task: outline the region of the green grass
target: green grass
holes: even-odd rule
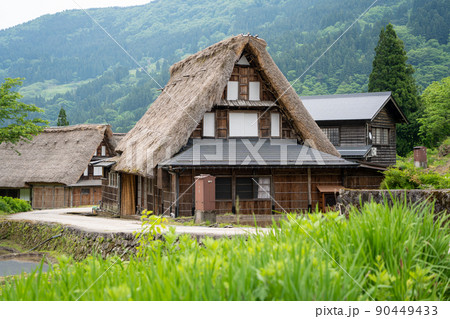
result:
[[[125,262],[114,257],[104,260],[96,255],[77,263],[70,258],[60,258],[59,263],[48,273],[37,272],[10,280],[1,288],[0,300],[75,300],[82,296],[80,300],[373,300],[449,300],[450,267],[449,250],[450,232],[443,217],[435,218],[432,205],[416,204],[411,207],[404,202],[395,202],[391,208],[385,204],[367,203],[361,209],[352,208],[348,219],[335,213],[323,215],[316,213],[308,216],[290,215],[294,220],[283,220],[266,235],[217,239],[206,238],[200,243],[186,235],[178,236],[171,231],[165,237],[165,241],[143,241],[144,246],[140,251],[140,257],[133,256]]]

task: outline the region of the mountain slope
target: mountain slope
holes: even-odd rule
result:
[[[90,9],[89,14],[101,25],[138,61],[138,66],[82,11],[74,10],[44,16],[28,23],[0,32],[0,77],[25,77],[24,99],[46,109],[46,117],[54,122],[61,106],[66,108],[71,123],[94,122],[110,122],[117,131],[127,131],[140,117],[158,94],[158,89],[167,82],[169,65],[233,34],[245,33],[258,34],[268,42],[268,50],[280,68],[293,83],[325,50],[374,0],[359,0],[229,0],[216,2],[208,0],[158,0],[143,6],[124,8]],[[450,46],[441,29],[446,26],[447,2],[440,0],[385,0],[378,3],[333,46],[294,86],[301,95],[359,92],[366,90],[375,47],[381,27],[392,21],[399,36],[404,40],[410,60],[416,69],[416,78],[421,88],[448,75],[450,63]],[[434,9],[426,28],[422,30],[417,22],[418,12]],[[158,83],[152,80],[141,68],[142,66]]]

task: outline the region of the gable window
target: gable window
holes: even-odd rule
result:
[[[229,112],[229,121],[230,137],[258,137],[258,114],[255,112],[250,113],[242,112]]]
[[[108,175],[108,186],[111,187],[117,188],[118,186],[118,181],[119,175],[117,173],[113,172],[109,172]]]
[[[260,82],[249,82],[249,100],[252,101],[259,101],[260,99]]]
[[[96,176],[102,176],[103,170],[103,168],[102,167],[98,167],[94,166],[93,175]]]
[[[270,199],[270,177],[237,177],[236,180],[236,195],[239,199],[243,200],[252,199]]]
[[[216,177],[215,181],[215,185],[216,199],[219,200],[231,200],[232,198],[232,189],[231,185],[232,181],[231,177]]]
[[[278,113],[271,113],[271,136],[274,137],[280,137],[280,114]]]
[[[340,143],[339,128],[337,127],[323,127],[322,130],[333,145],[338,146]]]
[[[215,135],[215,113],[213,112],[207,112],[209,113],[205,113],[203,120],[203,136],[206,137],[214,137]]]
[[[84,172],[83,175],[84,176],[88,176],[89,172],[88,174],[88,167],[87,167]]]
[[[238,100],[239,90],[239,82],[237,81],[228,81],[227,90],[227,100]]]
[[[373,143],[373,144],[380,145],[388,145],[389,143],[389,129],[387,128],[380,128],[374,127],[373,129],[372,127]]]
[[[104,146],[101,146],[101,156],[106,156],[106,146],[102,145]]]

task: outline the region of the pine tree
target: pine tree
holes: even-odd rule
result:
[[[414,70],[412,66],[406,63],[408,58],[402,40],[398,38],[392,24],[388,24],[385,29],[381,30],[378,43],[375,49],[375,56],[373,62],[373,68],[369,78],[369,82],[368,86],[369,92],[391,91],[394,98],[400,108],[404,113],[410,123],[408,124],[399,124],[397,127],[397,150],[398,154],[403,156],[410,152],[416,144],[420,142],[419,135],[419,124],[417,120],[420,110],[420,105],[419,98],[415,81],[413,77]]]
[[[58,117],[57,122],[57,126],[67,126],[69,125],[69,121],[67,119],[66,113],[64,108],[62,106],[61,108]]]

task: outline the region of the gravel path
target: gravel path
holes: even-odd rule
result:
[[[72,208],[43,210],[39,210],[9,215],[6,219],[17,220],[23,220],[39,222],[45,222],[56,223],[77,228],[84,231],[103,233],[132,233],[141,229],[141,222],[136,220],[87,216],[80,215],[83,213],[87,213],[91,212],[91,207],[85,208]],[[205,236],[217,237],[254,234],[257,231],[253,228],[219,228],[196,226],[174,226],[177,234],[189,234],[202,237]],[[259,231],[267,232],[269,229],[259,229]]]

